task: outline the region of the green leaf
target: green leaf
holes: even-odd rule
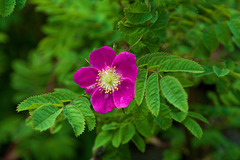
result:
[[[222,70],[215,66],[213,66],[213,70],[215,74],[219,77],[222,77],[227,75],[228,73],[229,75],[230,70],[228,69],[223,68]]]
[[[121,142],[121,131],[122,130],[118,129],[114,132],[112,139],[112,145],[117,148],[117,146],[118,148]]]
[[[173,59],[180,59],[180,57],[172,55],[168,56],[169,55],[160,55],[162,56],[158,56],[153,58],[149,61],[148,66],[149,69],[153,68],[157,68],[162,65],[162,63],[166,61],[166,60]]]
[[[71,99],[71,96],[67,95],[66,93],[60,92],[54,92],[50,93],[47,95],[51,95],[55,97],[63,102],[66,102],[71,101],[72,97]]]
[[[71,97],[71,99],[73,99],[79,96],[79,94],[72,91],[72,90],[61,88],[55,88],[54,91],[57,92],[65,93],[67,95]]]
[[[200,126],[194,119],[187,117],[183,122],[184,126],[196,137],[200,139],[202,136],[203,132],[201,127]]]
[[[235,43],[238,48],[240,48],[240,37],[237,37],[233,36],[232,39],[234,43]]]
[[[187,94],[186,93],[183,88],[181,84],[175,77],[169,76],[164,76],[160,81],[161,88],[164,95],[167,100],[177,108],[184,112],[188,112]]]
[[[167,60],[160,65],[158,69],[159,72],[185,72],[196,73],[200,73],[204,72],[204,69],[197,63],[193,61],[185,59],[170,59],[168,60]]]
[[[96,124],[95,116],[90,107],[91,104],[90,103],[88,99],[84,97],[80,97],[82,98],[78,98],[74,99],[74,103],[81,111],[85,119],[88,126],[88,128],[90,131],[93,130]]]
[[[173,148],[172,149],[168,149],[164,150],[163,155],[163,159],[161,160],[180,160],[182,155],[181,154],[179,151]]]
[[[146,103],[146,98],[144,98],[140,106],[136,106],[134,110],[133,110],[135,118],[134,116],[134,118],[137,119],[144,119],[148,116],[149,112],[149,110]]]
[[[16,4],[15,0],[1,0],[0,3],[0,15],[2,15],[4,17],[10,15],[14,10],[15,4]]]
[[[188,115],[192,117],[200,120],[208,124],[209,124],[209,122],[205,117],[198,113],[194,112],[189,112]]]
[[[125,10],[127,9],[128,12],[135,13],[148,13],[149,11],[149,10],[148,6],[144,3],[138,2],[136,2],[132,4],[127,8]]]
[[[151,30],[155,31],[160,30],[167,26],[168,20],[168,15],[166,11],[162,9],[159,9],[158,13],[160,14],[158,14],[159,16],[158,18],[152,26],[151,25]]]
[[[144,69],[143,70],[139,70],[139,72],[136,80],[135,87],[135,99],[138,105],[140,105],[142,102],[144,95],[146,86],[146,82],[148,73],[148,71]]]
[[[153,136],[152,129],[151,130],[152,126],[151,128],[152,125],[149,120],[148,118],[144,118],[146,119],[139,120],[134,122],[135,125],[138,132],[143,136],[147,138],[149,138]]]
[[[24,7],[27,0],[16,0],[16,4],[15,9],[18,10],[22,9]]]
[[[147,81],[146,88],[146,102],[149,109],[153,115],[157,116],[159,112],[160,108],[160,102],[159,89],[158,78],[158,74],[156,73],[152,73],[148,79]]]
[[[133,26],[127,23],[124,23],[120,21],[118,24],[119,29],[122,33],[122,34],[135,37],[141,36],[145,34],[149,31],[149,29],[145,27],[135,26]]]
[[[57,117],[62,111],[62,109],[59,109],[53,105],[49,104],[46,104],[35,110],[32,115],[32,124],[34,129],[41,131],[43,131],[53,126],[55,121]]]
[[[149,61],[154,57],[163,55],[167,55],[167,53],[163,53],[159,52],[161,53],[156,53],[148,54],[143,56],[138,59],[137,64],[138,67],[142,67],[146,65],[148,65]]]
[[[50,129],[51,134],[54,134],[58,132],[62,129],[62,124],[57,124],[56,126],[56,124],[51,128]]]
[[[148,6],[147,8],[146,4],[138,2],[133,3],[130,7],[124,9],[125,17],[127,19],[129,23],[136,24],[141,24],[151,19],[152,18],[152,14],[148,11]]]
[[[85,121],[82,113],[78,107],[73,105],[67,105],[63,107],[63,110],[64,114],[68,119],[68,120],[72,127],[74,131],[76,136],[78,136],[83,133],[83,132],[85,128]]]
[[[179,111],[177,112],[172,112],[172,118],[176,121],[180,123],[184,120],[185,120],[185,119],[187,115],[187,113]]]
[[[145,142],[142,137],[141,137],[137,134],[135,134],[132,140],[136,146],[141,152],[145,152],[146,145]]]
[[[50,104],[54,105],[58,107],[62,107],[63,105],[63,104],[60,100],[53,96],[47,94],[43,94],[43,95],[31,97],[25,100],[18,105],[17,110],[18,112],[26,110],[35,109],[45,104]]]
[[[155,120],[161,129],[165,130],[169,128],[172,124],[172,122],[171,111],[167,105],[163,104],[161,104],[161,106],[159,114],[157,117],[153,116]]]
[[[218,45],[218,43],[216,35],[213,29],[211,28],[213,27],[206,27],[203,33],[203,40],[204,44],[208,50],[213,51],[217,49]]]
[[[231,34],[227,24],[225,23],[219,23],[221,24],[217,24],[215,27],[215,30],[218,41],[222,43],[224,45],[228,45],[231,40]]]
[[[129,23],[134,24],[140,24],[144,23],[152,18],[152,14],[150,13],[133,13],[125,11],[125,16],[128,20]]]
[[[135,129],[134,125],[131,123],[127,125],[121,127],[121,130],[122,134],[121,132],[122,138],[122,144],[126,144],[127,143],[131,140],[135,133],[136,132]]]
[[[102,131],[104,132],[99,132],[101,133],[97,134],[96,140],[95,138],[94,148],[96,149],[106,144],[110,141],[112,137],[112,133],[108,131]]]
[[[228,25],[230,29],[234,36],[239,37],[240,37],[240,19],[230,19],[232,20],[228,21]]]
[[[102,130],[114,130],[120,127],[122,125],[119,123],[113,122],[109,124],[105,124],[102,126]]]
[[[161,46],[161,42],[160,37],[153,32],[148,32],[148,34],[144,35],[141,41],[142,43],[142,44],[146,45],[149,50],[153,53],[158,51],[161,47],[159,46]]]

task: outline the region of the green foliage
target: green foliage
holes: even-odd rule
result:
[[[15,10],[19,10],[23,8],[25,6],[26,0],[1,0],[0,3],[0,15],[4,17],[8,16]]]
[[[10,15],[13,11],[14,9],[14,5],[15,7],[16,1],[14,0],[1,0],[0,3],[0,15],[5,17],[6,16]]]
[[[135,85],[135,99],[138,105],[141,105],[144,95],[145,91],[147,77],[148,71],[146,70],[140,70],[138,74],[138,75]]]
[[[161,89],[166,99],[177,108],[184,112],[188,112],[187,94],[186,93],[183,88],[180,82],[175,78],[171,76],[164,76],[160,81],[160,83]]]
[[[48,129],[53,126],[56,119],[62,111],[62,109],[65,116],[68,120],[74,131],[76,136],[78,136],[84,132],[85,126],[85,120],[87,124],[90,131],[94,129],[96,123],[95,116],[91,110],[90,108],[90,104],[89,100],[83,97],[74,99],[73,103],[76,105],[68,104],[71,100],[71,96],[66,93],[60,92],[53,92],[51,93],[42,95],[28,98],[21,103],[20,103],[18,107],[18,111],[20,111],[29,110],[31,115],[32,115],[30,118],[28,123],[33,126],[34,129],[42,131]],[[52,133],[55,133],[61,129],[61,125],[57,125],[57,127],[52,129]],[[64,118],[60,118],[60,121],[64,120]],[[67,101],[67,105],[63,105],[66,103]],[[60,107],[60,109],[58,108],[56,107]]]
[[[27,110],[35,109],[45,104],[51,104],[55,106],[59,107],[63,106],[63,104],[60,100],[55,97],[54,96],[55,93],[51,95],[46,95],[48,94],[32,97],[31,97],[25,100],[21,103],[18,105],[17,110],[18,112],[22,111]]]
[[[143,139],[137,134],[135,134],[132,140],[133,140],[133,141],[136,146],[141,152],[145,152],[146,146],[146,145]]]
[[[96,124],[95,116],[90,108],[90,104],[91,105],[88,99],[81,97],[83,98],[78,98],[74,99],[74,104],[76,104],[76,105],[83,115],[85,120],[86,120],[86,122],[88,126],[88,128],[90,131],[93,130]]]
[[[215,66],[213,66],[213,70],[215,74],[219,77],[222,77],[227,75],[228,73],[229,75],[230,70],[228,69],[223,68],[222,70]]]
[[[153,68],[157,68],[156,69],[160,67],[160,65],[163,65],[161,64],[167,60],[172,59],[177,59],[180,57],[176,56],[171,56],[161,55],[163,56],[159,56],[154,58],[149,61],[148,66],[149,69]]]
[[[213,28],[211,27],[206,27],[203,34],[203,40],[204,44],[208,50],[212,51],[216,50],[217,46],[218,48],[218,43],[216,35]]]
[[[122,133],[120,129],[118,129],[118,131],[117,129],[113,135],[112,140],[112,145],[115,147],[119,147],[119,146],[121,142],[121,137],[122,137],[121,133]]]
[[[23,8],[25,5],[27,0],[16,0],[16,4],[15,9],[18,10],[23,9]]]
[[[127,143],[131,140],[135,133],[135,128],[133,124],[131,123],[128,125],[126,125],[121,127],[122,143],[123,144]]]
[[[165,130],[169,128],[172,124],[172,120],[171,111],[167,105],[163,104],[161,104],[161,109],[160,107],[159,115],[156,117],[154,117],[155,120],[160,127],[161,129]]]
[[[77,107],[73,105],[67,105],[63,107],[63,111],[64,115],[68,118],[69,123],[70,123],[74,131],[76,136],[78,136],[83,133],[83,132],[85,128],[85,121],[82,113],[80,109]]]
[[[153,58],[158,56],[167,55],[164,53],[151,53],[153,54],[148,54],[141,57],[137,60],[137,65],[138,67],[142,67],[146,65],[148,65],[149,61]]]
[[[104,132],[101,132],[97,135],[94,146],[95,148],[96,149],[103,145],[104,145],[110,141],[112,137],[112,136],[111,132],[107,131],[102,131]]]
[[[49,104],[44,104],[46,105],[43,105],[37,109],[32,113],[32,125],[34,129],[42,131],[47,129],[53,126],[55,121],[57,117],[62,111],[62,109],[59,109],[53,105]]]
[[[238,17],[234,18],[232,18],[229,22],[228,20],[228,25],[231,30],[231,32],[232,32],[234,36],[239,37],[240,37],[240,24],[239,20],[240,18]]]
[[[185,72],[196,73],[200,73],[204,72],[203,68],[197,63],[193,61],[185,59],[170,59],[166,61],[159,66],[158,71],[161,72],[178,72],[180,71]]]
[[[227,24],[225,23],[220,23],[215,26],[215,30],[218,41],[224,45],[228,45],[231,39],[231,36],[230,31]]]
[[[208,124],[209,124],[209,122],[205,117],[198,113],[194,112],[189,112],[188,115],[192,117],[200,120]]]
[[[129,7],[127,8],[125,8],[124,13],[125,13],[125,17],[128,21],[129,23],[134,24],[141,24],[151,19],[152,18],[152,14],[150,13],[148,8],[146,4],[144,3],[137,2],[135,3]]]
[[[187,117],[183,122],[183,123],[188,130],[195,136],[198,138],[201,138],[203,133],[202,129],[199,125],[194,119]]]
[[[152,136],[152,124],[150,120],[148,119],[145,119],[141,120],[135,121],[135,125],[138,132],[143,136],[147,138],[153,137]]]
[[[160,100],[159,91],[158,78],[158,74],[156,73],[152,73],[150,77],[148,78],[146,86],[146,102],[149,109],[152,113],[153,115],[157,116],[159,112],[160,108]]]

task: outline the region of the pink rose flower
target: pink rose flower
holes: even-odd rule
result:
[[[92,94],[91,102],[95,111],[100,113],[104,113],[111,112],[113,108],[124,108],[128,106],[130,101],[134,100],[134,86],[138,72],[136,64],[136,58],[134,54],[127,52],[121,52],[117,57],[114,50],[108,46],[104,46],[99,49],[94,51],[90,53],[90,62],[93,67],[83,67],[77,71],[74,75],[74,80],[81,88],[85,88],[87,94]]]

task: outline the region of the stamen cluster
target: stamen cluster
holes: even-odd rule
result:
[[[98,71],[98,77],[96,79],[96,84],[99,88],[100,91],[105,90],[105,93],[110,93],[110,95],[113,91],[114,93],[114,90],[118,90],[118,86],[121,84],[120,79],[122,75],[123,74],[118,74],[115,69],[117,67],[112,68],[108,66],[105,70],[103,69]]]

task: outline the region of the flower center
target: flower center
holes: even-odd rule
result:
[[[114,68],[110,68],[109,66],[104,70],[103,68],[102,71],[98,71],[98,76],[96,80],[97,81],[96,85],[101,89],[99,90],[105,90],[105,93],[110,93],[110,94],[115,91],[113,90],[118,90],[118,86],[121,84],[120,79],[122,75],[117,73],[116,74],[115,66]]]

